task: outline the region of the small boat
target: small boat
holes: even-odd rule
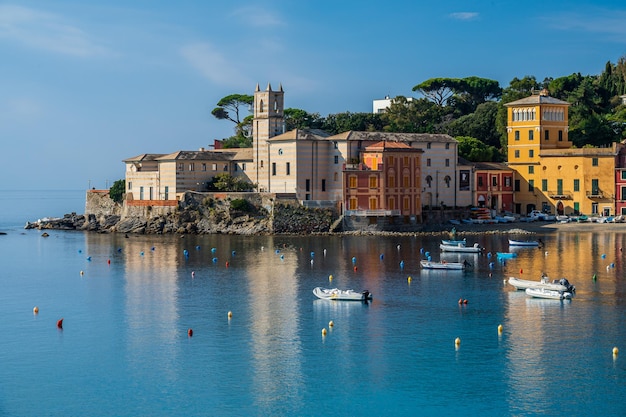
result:
[[[508,259],[515,258],[518,256],[517,253],[508,252],[506,253],[500,252],[496,252],[497,256],[497,258],[502,259]]]
[[[572,293],[566,291],[562,291],[550,290],[543,288],[527,288],[525,291],[527,295],[537,298],[550,299],[560,300],[567,299],[572,299]]]
[[[461,262],[448,262],[444,260],[438,262],[434,262],[426,260],[421,260],[420,263],[423,269],[444,270],[462,270],[471,265],[467,261]]]
[[[509,242],[509,246],[531,246],[531,247],[535,246],[535,247],[540,245],[541,241],[542,240],[532,241],[525,241],[515,240],[509,239],[508,242]]]
[[[443,240],[442,239],[441,244],[446,245],[452,245],[456,246],[461,245],[465,246],[466,244],[466,239],[462,239],[464,240]]]
[[[508,283],[518,290],[524,290],[529,288],[534,289],[543,289],[555,291],[574,293],[575,291],[575,286],[570,283],[566,278],[551,281],[547,276],[542,274],[541,280],[537,281],[525,280],[514,277],[508,278]]]
[[[313,291],[314,295],[321,299],[333,300],[350,301],[367,301],[372,299],[372,295],[369,291],[365,290],[360,292],[354,291],[350,289],[346,290],[341,290],[336,288],[330,289],[316,287]]]
[[[445,252],[454,252],[475,253],[479,253],[482,249],[477,242],[472,246],[467,246],[463,244],[451,245],[440,244],[440,249]]]

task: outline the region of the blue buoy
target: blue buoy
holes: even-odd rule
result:
[[[315,254],[313,251],[311,252],[310,253],[310,257],[313,258],[314,258]]]
[[[404,268],[404,261],[400,261],[400,267],[401,269]]]
[[[492,256],[491,252],[488,252],[487,255],[488,258],[491,258]]]
[[[123,252],[122,251],[122,248],[118,248],[117,251],[119,253]]]
[[[284,255],[281,254],[280,257],[281,260],[284,260]]]
[[[429,257],[430,256],[430,252],[426,251],[425,254],[426,257]]]
[[[615,268],[615,264],[613,263],[610,264],[611,268]]]
[[[236,251],[233,250],[231,253],[232,256],[235,256],[236,255]]]
[[[489,265],[490,268],[494,268],[494,263],[492,262],[490,262]]]
[[[150,248],[152,249],[150,250],[155,251],[155,247],[154,246]]]
[[[211,252],[214,253],[216,252],[216,248],[214,246],[212,249],[211,247]]]
[[[142,250],[140,253],[140,256],[144,256],[144,252]]]
[[[432,257],[430,256],[428,256],[427,259],[429,262],[432,261]]]
[[[379,255],[380,260],[383,260],[384,259],[384,255],[382,254]]]
[[[420,253],[423,254],[424,252],[424,248],[420,248]]]
[[[88,260],[86,261],[91,261],[91,256],[90,256],[86,258]]]
[[[215,257],[213,259],[212,257],[212,262],[215,263],[217,263],[218,259],[219,258]]]
[[[356,262],[356,257],[352,257],[352,263],[355,264]]]
[[[78,251],[79,254],[83,252],[82,251],[80,248]]]
[[[277,249],[275,251],[276,254],[280,253],[280,251],[281,250]]]
[[[196,250],[200,250],[201,247],[198,245],[196,246],[195,247]]]
[[[604,255],[603,253],[601,256],[602,259],[605,259],[606,257],[605,253]]]

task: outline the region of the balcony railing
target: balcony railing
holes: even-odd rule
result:
[[[592,190],[587,192],[586,194],[588,198],[604,198],[604,193],[599,189],[594,189]]]
[[[345,216],[351,216],[372,217],[383,217],[400,216],[400,210],[386,210],[380,209],[378,210],[345,210]]]
[[[556,191],[548,191],[547,193],[550,198],[557,200],[569,200],[573,199],[573,193],[570,191],[558,190]]]

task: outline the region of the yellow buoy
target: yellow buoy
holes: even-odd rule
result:
[[[38,314],[39,310],[39,309],[36,305],[33,309],[33,313],[36,314]]]
[[[498,327],[498,333],[502,333],[503,329],[503,326],[500,324]]]
[[[461,341],[459,337],[458,336],[455,340],[455,345],[458,346],[460,345]]]
[[[322,336],[326,336],[327,332],[326,328],[323,328],[322,331]]]
[[[329,281],[332,281],[333,277],[332,273],[330,276],[329,274]]]
[[[328,322],[330,323],[328,324],[329,328],[332,328],[334,326],[334,322],[332,320]]]
[[[228,318],[231,319],[232,317],[232,311],[229,311],[228,314]]]
[[[613,353],[613,355],[618,355],[619,351],[620,350],[616,347],[614,347],[612,351]]]
[[[408,283],[411,283],[412,282],[412,278],[410,275],[407,279]]]

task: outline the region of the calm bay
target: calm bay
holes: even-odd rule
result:
[[[626,416],[626,284],[624,279],[626,234],[608,225],[602,232],[554,232],[535,235],[545,241],[545,247],[519,249],[517,258],[499,262],[494,253],[509,251],[506,234],[470,235],[467,240],[487,248],[479,255],[445,255],[445,260],[468,260],[474,268],[463,272],[420,271],[419,260],[428,252],[438,261],[440,236],[150,236],[51,231],[46,239],[39,230],[22,230],[24,222],[84,209],[84,191],[53,194],[23,194],[22,207],[7,208],[9,198],[5,196],[0,222],[0,251],[2,258],[0,284],[0,416],[69,415],[109,416],[271,415],[278,416],[395,416],[468,414],[486,416],[517,415]],[[554,278],[566,277],[578,288],[572,301],[536,300],[504,283],[509,275],[538,280],[542,272]],[[372,303],[318,301],[311,292],[316,286],[367,289],[374,295]],[[63,330],[55,325],[63,317]],[[614,357],[612,347],[622,351]]]

